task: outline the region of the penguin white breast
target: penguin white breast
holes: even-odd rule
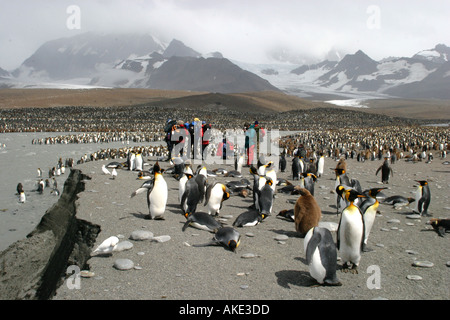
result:
[[[361,242],[363,234],[363,224],[360,213],[358,208],[353,206],[347,208],[343,211],[342,216],[341,224],[339,229],[340,235],[340,249],[341,257],[344,262],[349,261],[358,264],[360,257],[360,250]]]
[[[257,225],[259,223],[258,220],[255,219],[255,221],[248,222],[242,225],[244,227],[251,227]]]
[[[166,181],[160,176],[155,178],[155,184],[150,195],[150,213],[153,215],[160,215],[164,213],[167,201],[168,195],[168,190]]]
[[[320,257],[320,253],[318,248],[317,247],[312,256],[311,263],[310,261],[309,267],[310,275],[318,282],[322,284],[324,279],[326,275],[326,270],[323,265]]]

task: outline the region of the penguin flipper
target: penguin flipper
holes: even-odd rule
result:
[[[184,232],[190,224],[192,222],[188,219],[184,224],[182,228],[183,233]]]
[[[306,255],[306,260],[308,265],[309,265],[312,259],[312,255],[313,255],[320,242],[322,238],[321,234],[318,232],[314,232],[316,231],[314,228],[313,233],[313,234],[307,246]]]
[[[215,245],[213,246],[221,245],[221,243],[220,242],[216,240],[213,240],[207,243],[201,244],[194,244],[191,246],[196,247],[203,247],[210,246]]]

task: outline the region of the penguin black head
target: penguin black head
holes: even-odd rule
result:
[[[231,251],[234,251],[232,252],[236,253],[236,249],[237,249],[240,243],[240,240],[239,240],[236,242],[235,240],[231,240],[227,242],[229,243],[227,244]]]
[[[345,188],[343,185],[338,185],[336,188],[336,193],[340,196],[342,196],[343,192],[344,194]]]
[[[365,197],[364,195],[353,189],[350,190],[346,192],[346,197],[349,202],[353,202],[359,197]]]
[[[376,197],[378,193],[385,189],[388,189],[385,187],[381,188],[374,188],[370,189],[368,194],[370,194],[368,195],[374,198]]]
[[[156,175],[156,173],[161,173],[161,167],[159,165],[158,161],[154,164],[153,171]]]
[[[418,180],[414,180],[417,182],[422,186],[424,186],[428,184],[429,183],[425,180],[421,180],[420,181]]]
[[[337,175],[340,175],[345,174],[345,170],[341,168],[337,168],[333,170],[335,171]]]
[[[266,179],[266,184],[268,184],[270,186],[274,185],[273,184],[273,182],[271,178],[266,177],[267,181]]]
[[[249,168],[251,169],[249,169],[251,174],[258,174],[257,171],[257,170],[253,165]]]

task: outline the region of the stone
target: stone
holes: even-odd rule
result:
[[[248,237],[254,237],[255,235],[254,234],[249,232],[249,233],[244,234]]]
[[[400,220],[396,219],[391,219],[386,222],[388,223],[400,223]]]
[[[88,270],[81,270],[80,272],[80,276],[84,278],[91,278],[95,276],[95,273]]]
[[[137,241],[149,240],[153,239],[153,233],[149,231],[143,230],[134,230],[130,235],[130,239]]]
[[[405,250],[406,253],[413,255],[417,255],[419,253],[417,251],[411,250]]]
[[[132,249],[134,245],[129,241],[122,241],[118,243],[114,250],[115,251],[119,252]]]
[[[286,235],[278,235],[274,237],[275,240],[280,241],[285,241],[289,239],[290,238]]]
[[[434,266],[435,265],[432,262],[428,261],[421,260],[423,261],[414,261],[412,265],[417,267],[430,268]]]
[[[156,237],[155,238],[154,236],[152,240],[160,243],[163,243],[168,241],[172,239],[171,238],[169,235],[164,235]]]
[[[450,267],[450,261],[447,261],[446,266],[449,267]]]
[[[411,215],[406,215],[406,218],[411,219],[420,219],[421,217],[420,215],[416,214],[409,214]]]
[[[422,280],[422,277],[418,275],[407,275],[407,277],[406,278],[410,280],[414,280],[417,281]]]
[[[246,253],[242,255],[241,258],[248,259],[257,257],[256,256],[256,255],[252,253]]]
[[[129,270],[133,268],[134,268],[134,262],[129,259],[117,259],[114,263],[114,268],[115,268],[119,270]]]

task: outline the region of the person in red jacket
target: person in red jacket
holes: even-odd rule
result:
[[[211,134],[211,128],[211,124],[207,123],[204,121],[202,123],[202,128],[201,132],[202,138],[202,160],[205,160],[207,156],[207,152],[205,152],[205,149],[209,146]]]

